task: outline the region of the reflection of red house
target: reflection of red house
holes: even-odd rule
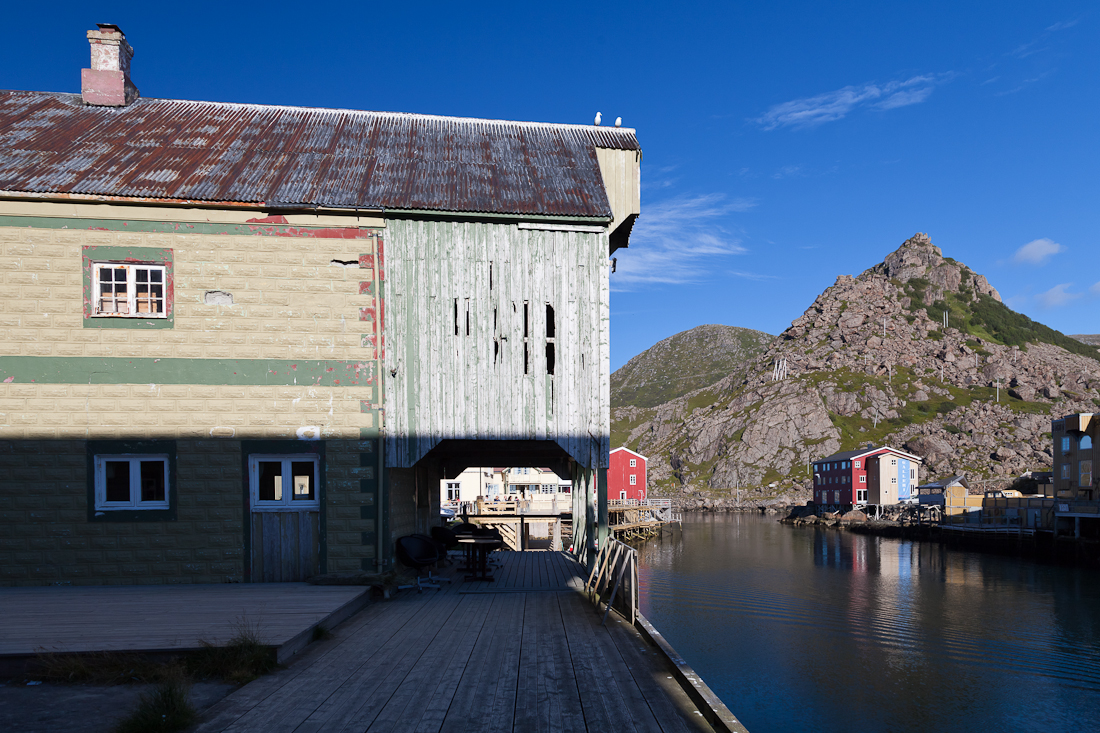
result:
[[[608,499],[631,499],[644,500],[647,496],[647,458],[626,448],[621,447],[610,451],[610,466],[608,472]]]

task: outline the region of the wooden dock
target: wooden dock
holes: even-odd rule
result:
[[[460,575],[440,590],[404,591],[392,600],[374,603],[334,631],[333,639],[312,644],[288,667],[245,686],[212,708],[197,730],[206,733],[218,731],[423,731],[610,732],[663,733],[713,730],[674,677],[676,669],[665,654],[644,639],[633,626],[612,615],[602,627],[595,607],[581,594],[583,569],[566,555],[554,552],[505,552],[493,582],[463,583]]]
[[[174,652],[200,648],[200,642],[226,643],[244,627],[254,630],[264,642],[276,648],[277,657],[282,662],[310,643],[315,625],[334,626],[363,608],[369,600],[368,587],[311,586],[304,583],[250,584],[35,587],[0,587],[0,607],[3,611],[3,622],[0,626],[0,666],[15,666],[39,653],[80,653],[106,651],[147,652]]]

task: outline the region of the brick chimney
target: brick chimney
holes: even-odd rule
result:
[[[98,24],[98,30],[88,30],[87,35],[91,48],[91,69],[82,69],[81,78],[82,98],[87,105],[122,107],[128,105],[141,95],[130,79],[130,66],[133,50],[119,27],[112,24]]]

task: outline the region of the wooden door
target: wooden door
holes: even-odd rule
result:
[[[318,459],[317,455],[249,455],[250,507],[250,549],[251,579],[255,582],[299,582],[319,573],[320,539],[320,501],[318,483]]]

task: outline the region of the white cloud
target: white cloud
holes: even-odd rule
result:
[[[1090,287],[1090,293],[1096,296],[1100,296],[1100,281],[1097,282]]]
[[[811,127],[841,119],[860,106],[872,106],[883,110],[907,106],[926,101],[938,80],[934,75],[922,75],[881,85],[871,83],[860,86],[848,86],[838,90],[775,105],[754,121],[767,130],[783,127]]]
[[[1043,265],[1052,256],[1066,250],[1063,246],[1047,238],[1040,238],[1032,241],[1020,247],[1013,256],[1012,261],[1016,264],[1022,264]]]
[[[891,95],[875,106],[881,109],[891,109],[921,103],[930,95],[933,89],[930,85],[920,88],[900,91]]]
[[[796,176],[803,176],[804,174],[802,167],[794,165],[788,165],[782,167],[772,174],[771,178],[778,180]]]
[[[720,224],[722,218],[732,213],[749,211],[758,203],[753,199],[726,200],[722,194],[680,196],[654,204],[647,204],[632,232],[630,248],[618,254],[617,272],[611,278],[612,287],[618,291],[634,289],[641,284],[679,284],[702,281],[709,274],[723,269],[722,260],[748,251],[735,236],[728,233]]]
[[[1067,288],[1071,287],[1073,283],[1063,283],[1055,286],[1049,290],[1037,295],[1036,299],[1042,308],[1053,308],[1062,306],[1080,297],[1081,293],[1072,293],[1066,292]]]
[[[1047,27],[1045,31],[1052,32],[1062,30],[1072,27],[1078,23],[1080,18],[1069,21],[1064,21],[1055,23]]]

